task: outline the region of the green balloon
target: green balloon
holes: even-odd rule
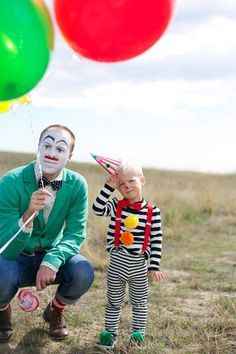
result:
[[[49,13],[42,0],[0,0],[0,101],[6,101],[23,96],[35,87],[46,71],[50,57],[50,49],[52,48],[53,28]]]

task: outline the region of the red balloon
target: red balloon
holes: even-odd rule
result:
[[[85,57],[96,61],[109,62],[113,62],[125,60],[132,58],[144,52],[148,49],[162,36],[168,25],[172,16],[175,3],[175,0],[54,0],[54,4],[56,19],[59,27],[70,47],[79,54]]]

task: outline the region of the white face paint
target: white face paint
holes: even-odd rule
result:
[[[42,169],[44,175],[48,175],[54,178],[58,175],[65,166],[70,159],[71,155],[70,147],[72,143],[72,139],[70,135],[67,131],[55,129],[50,129],[45,132],[39,145],[39,159]]]

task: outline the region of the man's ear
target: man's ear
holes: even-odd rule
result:
[[[141,184],[144,185],[146,181],[144,176],[142,176],[141,179]]]
[[[67,162],[68,164],[71,160],[73,153],[71,152],[68,158]]]

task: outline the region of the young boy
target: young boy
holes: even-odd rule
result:
[[[131,162],[121,162],[114,175],[109,176],[106,180],[105,184],[93,205],[93,210],[96,215],[101,216],[107,216],[111,217],[107,235],[107,250],[110,254],[110,262],[108,270],[107,283],[108,288],[107,295],[107,302],[105,312],[105,331],[100,334],[100,347],[106,349],[111,349],[114,345],[116,339],[121,308],[124,299],[126,283],[129,285],[129,298],[132,305],[132,312],[133,316],[131,337],[131,341],[135,342],[139,345],[143,343],[147,318],[148,276],[157,282],[161,280],[165,277],[159,270],[161,256],[162,236],[160,210],[155,206],[151,205],[142,198],[142,188],[145,182],[142,169],[138,164]],[[109,199],[116,187],[124,198],[119,202],[116,197]],[[150,258],[150,263],[147,270],[146,260]]]

